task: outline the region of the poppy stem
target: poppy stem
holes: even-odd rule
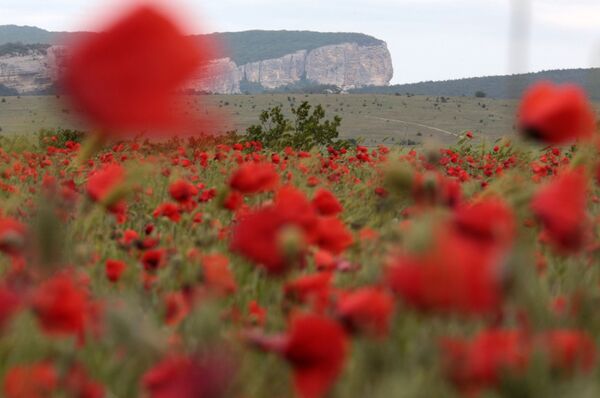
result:
[[[75,161],[75,166],[80,167],[96,153],[101,149],[105,142],[105,135],[98,131],[94,131],[86,138],[81,147],[79,151],[78,155]]]

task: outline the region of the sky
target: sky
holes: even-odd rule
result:
[[[187,29],[196,33],[258,29],[273,30],[277,29],[365,33],[386,41],[392,54],[395,72],[392,83],[405,83],[556,69],[600,66],[600,0],[315,0],[155,0],[176,4],[181,15],[185,16]],[[0,0],[0,24],[30,25],[56,31],[90,30],[99,25],[112,4],[122,4],[141,0]]]

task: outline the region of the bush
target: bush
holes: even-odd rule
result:
[[[59,148],[66,148],[66,143],[70,141],[80,143],[83,139],[86,133],[76,130],[59,128],[55,130],[41,129],[38,133],[38,140],[40,148],[45,148],[49,146],[53,146]]]
[[[485,92],[481,91],[476,91],[475,93],[475,97],[478,98],[483,98],[487,97],[487,94]]]
[[[349,142],[345,140],[339,140],[339,130],[342,119],[337,115],[331,120],[325,120],[325,111],[321,105],[314,107],[304,100],[299,107],[290,107],[295,120],[288,119],[283,113],[281,106],[277,106],[262,112],[260,116],[260,124],[249,127],[247,131],[246,140],[261,142],[265,147],[275,150],[280,150],[288,146],[301,150],[309,150],[314,147],[332,146],[336,147],[349,146]]]

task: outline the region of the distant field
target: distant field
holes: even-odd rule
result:
[[[460,97],[444,98],[417,96],[410,97],[404,96],[363,94],[340,95],[264,94],[260,95],[218,95],[204,96],[204,101],[207,105],[225,111],[231,115],[229,124],[223,127],[223,131],[234,129],[242,131],[250,125],[258,122],[258,116],[262,110],[280,104],[289,110],[289,104],[299,104],[305,100],[315,105],[324,105],[328,118],[339,114],[343,119],[341,130],[344,137],[363,138],[365,144],[387,143],[420,142],[426,139],[434,139],[444,143],[454,142],[457,135],[467,130],[482,134],[491,139],[512,134],[516,101]],[[0,134],[27,134],[43,128],[86,128],[83,124],[74,120],[67,106],[60,100],[52,96],[40,97],[7,97],[0,100]],[[186,97],[186,101],[196,101],[196,97]]]

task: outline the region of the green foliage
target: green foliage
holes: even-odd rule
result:
[[[348,141],[338,140],[339,134],[338,128],[340,127],[342,119],[337,115],[331,120],[325,120],[325,110],[320,104],[313,108],[308,102],[304,101],[297,107],[292,106],[291,111],[295,120],[288,119],[284,114],[281,106],[277,106],[264,111],[260,114],[260,124],[249,127],[245,139],[249,141],[259,141],[268,148],[279,150],[288,146],[302,150],[309,150],[316,146],[346,146]]]
[[[480,90],[479,90],[475,92],[475,97],[478,98],[484,98],[488,95],[486,93]]]
[[[383,42],[370,36],[357,33],[327,33],[304,31],[275,31],[253,30],[242,32],[215,33],[208,36],[224,44],[230,58],[239,65],[255,62],[262,60],[276,58],[301,50],[309,51],[324,46],[351,42],[363,45],[377,45]]]
[[[77,130],[59,128],[55,130],[41,129],[38,133],[38,143],[40,148],[45,148],[49,146],[53,146],[59,148],[65,148],[68,141],[78,143],[82,142],[84,137],[85,137],[85,133]]]
[[[54,42],[57,34],[35,27],[27,26],[5,25],[0,27],[0,44],[13,43],[35,44],[40,43],[50,44]]]
[[[515,75],[481,77],[442,81],[431,81],[382,87],[368,87],[352,90],[352,93],[365,94],[386,94],[393,95],[397,93],[403,94],[410,93],[418,95],[439,96],[471,96],[478,91],[485,92],[489,98],[507,99],[512,98],[520,98],[528,87],[534,83],[541,80],[551,81],[559,84],[574,83],[584,87],[593,99],[600,99],[600,68],[584,69],[553,70],[544,72]]]
[[[49,45],[47,44],[24,44],[19,42],[17,43],[8,43],[0,45],[0,56],[9,55],[25,55],[31,51],[35,51],[44,52],[48,49]]]

